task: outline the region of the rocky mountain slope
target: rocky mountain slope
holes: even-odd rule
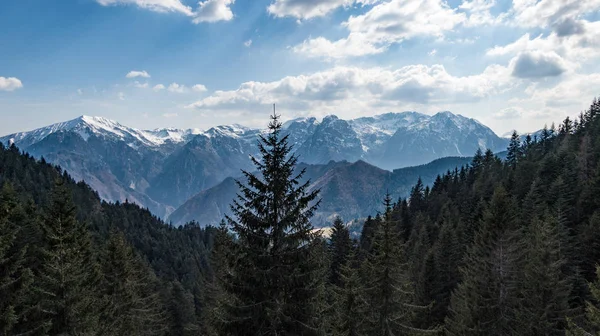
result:
[[[229,177],[238,177],[241,169],[253,169],[248,156],[257,154],[256,138],[263,130],[234,125],[217,126],[205,131],[194,129],[183,130],[170,128],[143,130],[132,128],[104,118],[83,116],[73,120],[55,124],[28,132],[17,133],[1,137],[0,141],[6,145],[14,143],[21,149],[67,169],[75,179],[87,181],[104,200],[117,201],[128,200],[149,208],[154,214],[164,218],[199,192],[206,191]],[[478,148],[489,148],[496,151],[506,148],[507,140],[499,137],[488,128],[475,120],[447,112],[441,112],[432,116],[413,112],[401,112],[348,120],[344,120],[332,115],[319,120],[315,118],[303,118],[287,121],[283,128],[301,161],[310,164],[326,164],[331,161],[365,162],[386,169],[423,164],[442,157],[471,155]]]
[[[347,221],[363,218],[383,209],[382,201],[387,188],[394,199],[408,196],[410,190],[420,176],[425,184],[431,184],[437,175],[464,165],[470,162],[470,158],[460,157],[449,157],[436,160],[426,165],[397,169],[392,172],[378,168],[363,161],[352,162],[331,162],[325,165],[318,165],[300,164],[297,169],[307,168],[304,181],[311,179],[310,189],[320,188],[321,205],[314,217],[314,224],[319,227],[328,226],[334,217],[339,215]],[[168,220],[176,226],[193,220],[204,225],[212,224],[216,225],[226,215],[232,214],[229,206],[239,190],[234,178],[228,178],[217,185],[201,192],[190,199],[169,216]]]

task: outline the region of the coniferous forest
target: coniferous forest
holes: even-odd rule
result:
[[[75,182],[67,173],[12,146],[0,148],[0,335],[422,335],[600,335],[600,122],[600,102],[596,101],[575,120],[567,118],[560,125],[544,129],[536,137],[513,134],[504,161],[489,151],[478,151],[470,164],[439,176],[430,187],[417,180],[408,199],[381,199],[383,211],[366,219],[359,240],[352,236],[341,217],[331,223],[331,236],[325,237],[311,225],[311,217],[319,205],[319,194],[302,181],[303,172],[294,169],[298,161],[282,132],[278,116],[271,117],[269,132],[259,138],[260,157],[252,157],[257,173],[246,172],[238,182],[239,194],[232,202],[233,215],[216,228],[194,223],[175,228],[133,203],[106,203],[84,182]]]

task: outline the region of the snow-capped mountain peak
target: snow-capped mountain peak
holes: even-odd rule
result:
[[[141,130],[125,126],[115,121],[102,117],[84,115],[71,120],[54,124],[27,132],[22,132],[13,134],[0,138],[0,141],[7,143],[12,141],[18,146],[24,148],[41,141],[50,135],[59,132],[73,132],[78,134],[84,141],[88,141],[91,136],[95,136],[103,138],[126,142],[133,148],[139,148],[139,146],[154,147],[158,147],[166,143],[178,143],[188,141],[191,136],[202,133],[200,129],[190,129],[184,130],[172,128],[168,128],[151,130]]]

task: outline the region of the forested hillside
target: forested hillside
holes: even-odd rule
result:
[[[36,160],[14,147],[6,148],[0,145],[0,286],[0,335],[32,334],[37,335],[165,335],[199,334],[200,329],[199,318],[202,307],[204,274],[209,274],[208,260],[211,243],[211,230],[191,224],[176,228],[170,227],[149,212],[133,204],[109,204],[101,201],[96,193],[83,183],[76,183],[61,169]]]
[[[359,241],[353,241],[342,219],[334,221],[331,237],[325,241],[310,223],[318,204],[318,189],[311,189],[298,169],[276,115],[270,123],[270,132],[261,137],[261,156],[254,159],[257,174],[245,172],[231,214],[218,229],[203,229],[193,223],[175,229],[134,204],[105,204],[85,183],[76,183],[62,170],[21,152],[15,147],[0,147],[0,335],[411,335],[424,333],[450,335],[583,335],[600,332],[599,295],[596,267],[600,260],[600,103],[596,102],[574,122],[568,118],[556,128],[544,129],[538,137],[521,139],[514,133],[504,161],[490,152],[477,152],[469,165],[438,177],[430,188],[418,182],[407,199],[382,199],[385,211],[367,219]]]
[[[395,203],[388,196],[384,201],[386,211],[368,219],[363,228],[360,241],[352,241],[342,220],[335,222],[331,238],[326,247],[319,247],[318,239],[303,233],[305,218],[314,211],[305,203],[306,191],[287,171],[285,139],[263,139],[265,160],[257,165],[260,175],[247,174],[248,186],[243,185],[230,225],[235,235],[227,235],[227,227],[223,226],[217,240],[216,297],[211,303],[218,317],[210,321],[215,334],[295,334],[290,330],[302,330],[302,335],[402,335],[426,333],[457,335],[586,335],[600,331],[597,303],[600,298],[597,285],[587,285],[596,280],[595,269],[600,259],[600,103],[594,101],[593,105],[575,121],[568,118],[557,128],[544,129],[539,137],[526,137],[522,143],[517,133],[513,135],[504,162],[489,151],[476,153],[470,165],[438,177],[431,188],[416,184],[410,196]],[[282,178],[275,171],[289,177],[289,186],[277,188],[269,177]],[[328,264],[328,270],[321,275],[306,271]],[[278,132],[275,118],[271,126],[274,135]],[[327,257],[317,260],[310,256],[321,254]],[[307,297],[285,293],[311,293]],[[309,253],[299,260],[300,253]],[[286,200],[278,206],[277,199]]]

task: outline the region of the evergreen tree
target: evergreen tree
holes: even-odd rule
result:
[[[300,180],[305,172],[293,173],[298,158],[291,154],[287,136],[281,136],[282,125],[277,115],[273,115],[267,136],[260,136],[259,147],[261,159],[251,158],[260,175],[244,172],[248,185],[238,182],[241,191],[232,207],[235,218],[227,218],[237,238],[236,250],[241,256],[233,266],[231,284],[227,285],[238,304],[230,310],[228,331],[233,334],[248,334],[273,335],[288,334],[317,335],[323,330],[322,321],[324,275],[323,258],[319,233],[314,231],[310,219],[319,204],[316,200],[319,190],[308,192],[309,182],[301,184]]]
[[[17,325],[27,318],[26,296],[30,294],[33,278],[31,270],[26,267],[26,247],[18,245],[19,227],[20,223],[16,221],[16,215],[19,211],[16,196],[14,190],[9,184],[5,184],[0,193],[0,313],[0,335],[12,335],[17,334]]]
[[[213,336],[224,335],[228,317],[228,310],[235,305],[234,298],[229,293],[226,287],[230,280],[232,272],[231,264],[235,264],[234,259],[236,255],[233,250],[233,240],[226,225],[225,221],[222,221],[216,232],[210,260],[212,269],[212,276],[207,279],[206,288],[206,293],[203,299],[203,330],[205,335]]]
[[[461,257],[459,243],[456,230],[448,223],[441,227],[440,236],[433,248],[435,267],[435,286],[432,291],[434,302],[432,309],[432,319],[435,324],[442,324],[445,316],[446,316],[451,294],[455,288],[459,280],[458,267]]]
[[[329,274],[329,284],[339,286],[341,281],[340,276],[340,272],[342,265],[346,264],[350,255],[352,247],[352,243],[349,231],[340,217],[338,216],[334,221],[331,231],[331,236],[329,246],[329,253],[331,260]]]
[[[385,201],[386,211],[381,224],[376,232],[372,249],[363,264],[365,296],[368,304],[364,332],[368,335],[393,335],[410,333],[418,330],[411,325],[417,309],[425,309],[414,304],[414,285],[410,278],[407,261],[404,255],[404,248],[394,224],[391,220],[391,212],[392,208],[391,199],[387,194]]]
[[[337,336],[352,336],[367,335],[363,333],[365,316],[367,315],[364,292],[358,270],[355,266],[357,262],[356,254],[352,253],[346,261],[340,267],[339,276],[340,278],[338,284],[334,286],[334,304],[332,324],[332,335]]]
[[[51,196],[51,202],[45,212],[42,224],[42,228],[44,240],[41,249],[42,263],[36,281],[36,285],[39,289],[41,307],[50,326],[49,335],[85,335],[92,334],[97,328],[99,304],[97,292],[100,274],[96,261],[92,253],[91,242],[86,226],[75,218],[75,207],[72,202],[71,194],[61,178],[56,184]]]
[[[515,169],[522,153],[522,149],[519,134],[515,131],[513,131],[509,144],[506,158],[506,162],[511,168]]]
[[[516,223],[515,204],[503,187],[497,187],[492,197],[490,204],[484,214],[480,229],[476,235],[474,243],[469,249],[465,258],[461,271],[462,281],[452,295],[449,310],[449,314],[446,319],[445,328],[449,335],[509,335],[513,333],[514,321],[513,310],[516,300],[514,275],[516,271],[514,244],[514,233]]]
[[[164,322],[162,306],[156,291],[157,281],[153,274],[129,245],[121,233],[112,232],[106,245],[102,260],[103,279],[102,284],[102,290],[103,308],[101,314],[101,322],[99,326],[100,334],[105,335],[160,335],[164,333],[163,327]]]
[[[519,324],[517,330],[520,335],[564,335],[565,319],[570,313],[569,303],[570,285],[569,279],[563,271],[566,260],[562,252],[560,229],[558,220],[546,214],[545,218],[534,218],[529,226],[525,227],[519,237],[518,249],[523,252],[520,268],[518,286],[520,301],[518,306],[515,310],[515,315]]]
[[[589,289],[593,298],[593,302],[590,301],[586,302],[586,320],[584,326],[576,324],[573,320],[569,320],[569,327],[566,333],[567,336],[600,336],[600,309],[598,306],[598,302],[600,302],[600,267],[597,267],[596,272],[596,279],[593,283],[589,283]]]
[[[174,281],[169,285],[167,311],[170,322],[170,330],[169,334],[174,335],[189,336],[198,335],[200,329],[197,323],[193,295],[186,291],[180,282]]]

